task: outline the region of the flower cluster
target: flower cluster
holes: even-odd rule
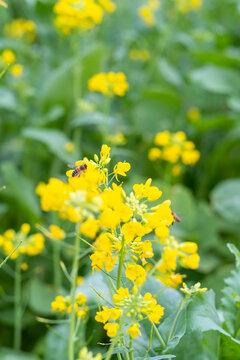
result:
[[[148,50],[141,49],[143,50],[137,49],[133,49],[129,52],[129,56],[131,60],[138,61],[136,60],[140,61],[145,62],[149,60],[150,58],[150,54]]]
[[[59,0],[55,5],[53,10],[56,15],[55,22],[56,27],[60,29],[63,33],[67,35],[74,29],[84,30],[93,28],[97,24],[101,23],[103,18],[104,12],[111,12],[115,11],[116,5],[110,0],[97,0],[99,1],[91,0]]]
[[[88,87],[90,91],[97,91],[103,93],[104,95],[113,96],[113,95],[124,96],[129,87],[128,83],[127,83],[125,74],[121,72],[117,73],[111,72],[107,73],[99,73],[93,76],[88,82]]]
[[[19,232],[16,232],[12,229],[5,231],[3,235],[0,235],[0,247],[2,247],[4,252],[6,256],[10,255],[12,252],[11,259],[15,259],[22,254],[27,254],[25,255],[33,256],[37,255],[43,251],[44,245],[44,236],[40,233],[36,233],[29,236],[30,229],[30,225],[26,223],[21,226],[21,227]],[[16,251],[13,250],[16,249]]]
[[[72,306],[70,302],[70,297],[68,296],[64,297],[60,295],[55,298],[55,299],[51,304],[52,309],[54,312],[58,312],[62,314],[71,313],[72,311]],[[84,304],[86,304],[86,297],[84,294],[78,293],[76,296],[75,301],[73,306],[77,317],[80,318],[85,318],[88,310],[88,307]]]
[[[193,11],[197,11],[201,8],[202,4],[202,0],[174,0],[179,11],[179,12],[183,13],[187,13]]]
[[[102,354],[99,353],[95,356],[94,357],[91,351],[90,353],[86,347],[83,347],[79,353],[78,358],[77,360],[102,360]]]
[[[19,39],[25,39],[29,42],[33,42],[36,36],[36,26],[34,22],[30,20],[22,19],[15,19],[15,20],[5,26],[4,31],[6,35],[6,36]]]
[[[154,14],[159,8],[160,5],[159,0],[148,0],[146,4],[142,6],[138,9],[138,13],[139,15],[144,21],[147,26],[151,26],[155,25],[156,21]]]
[[[199,263],[200,259],[199,255],[197,254],[198,248],[197,244],[192,242],[188,242],[180,243],[177,239],[172,236],[169,236],[160,242],[164,243],[161,258],[157,265],[156,270],[155,276],[165,285],[170,287],[177,288],[183,281],[184,276],[179,273],[175,273],[178,263],[184,268],[193,270],[198,268]]]
[[[23,70],[23,66],[19,64],[14,64],[14,63],[16,59],[15,53],[10,49],[6,49],[2,51],[1,55],[1,59],[5,65],[10,66],[10,70],[13,76],[17,77],[21,77]]]
[[[175,133],[171,133],[168,131],[158,132],[155,138],[154,142],[157,147],[150,148],[148,156],[151,161],[162,160],[166,161],[174,165],[172,169],[172,175],[176,176],[180,174],[181,170],[181,163],[185,165],[189,165],[193,166],[199,159],[200,155],[199,151],[195,149],[195,145],[192,141],[188,141],[185,133],[181,131]]]
[[[147,293],[143,296],[139,293],[134,292],[130,294],[128,288],[122,288],[122,287],[117,290],[117,293],[113,295],[113,303],[115,307],[109,309],[108,306],[103,306],[102,310],[97,312],[95,317],[96,321],[100,322],[104,324],[104,329],[106,330],[109,337],[114,337],[117,335],[118,331],[122,331],[122,328],[127,326],[126,332],[131,338],[135,338],[141,334],[139,327],[139,322],[145,318],[154,323],[159,324],[159,320],[161,319],[164,314],[164,307],[158,304],[155,298],[149,293]]]

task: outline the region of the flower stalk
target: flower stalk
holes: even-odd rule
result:
[[[14,289],[14,302],[15,300],[14,307],[15,307],[14,314],[14,348],[18,350],[21,348],[21,330],[22,326],[21,321],[22,321],[21,316],[22,318],[21,301],[21,264],[20,257],[17,257],[15,263],[15,268]]]

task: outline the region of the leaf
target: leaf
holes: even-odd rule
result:
[[[232,69],[210,65],[207,65],[203,67],[195,70],[190,73],[190,79],[195,83],[199,85],[204,89],[214,93],[223,94],[232,94],[236,93],[240,91],[240,76],[238,71]]]
[[[6,110],[13,111],[15,112],[17,108],[17,104],[16,99],[13,92],[2,86],[0,86],[0,109]]]
[[[103,124],[108,125],[113,124],[114,120],[114,118],[107,116],[104,114],[100,112],[94,111],[95,112],[90,112],[79,116],[74,118],[71,122],[71,125],[72,127],[81,126],[79,125],[83,126]]]
[[[40,360],[38,359],[40,358],[35,355],[20,351],[15,350],[13,349],[9,349],[1,347],[0,348],[0,359],[3,360]]]
[[[70,140],[64,133],[57,129],[26,128],[22,130],[23,137],[31,139],[36,140],[46,145],[50,152],[51,152],[60,159],[66,163],[71,163],[76,161],[77,155],[76,151],[70,153],[65,150],[65,146]]]
[[[231,253],[235,256],[236,264],[237,268],[239,268],[240,266],[240,252],[234,244],[232,244],[228,243],[227,246]]]
[[[236,178],[234,179],[226,180],[218,184],[212,191],[210,195],[211,200],[213,209],[225,219],[234,223],[239,224],[240,214],[240,178]]]
[[[51,315],[53,314],[51,310],[51,303],[54,299],[56,294],[54,290],[47,285],[43,283],[39,280],[38,279],[34,279],[30,282],[29,287],[29,306],[36,314],[41,315]]]
[[[151,357],[146,357],[144,360],[156,360],[165,359],[175,358],[177,356],[173,355],[167,354],[169,355],[159,355]],[[139,357],[135,358],[135,360],[142,360],[144,359],[142,358],[144,357]]]
[[[0,168],[4,178],[6,186],[6,190],[3,194],[5,197],[5,194],[11,199],[20,212],[23,212],[27,218],[34,222],[40,218],[41,213],[37,197],[35,194],[35,190],[31,181],[24,176],[15,166],[13,163],[7,163],[2,163]]]
[[[166,59],[162,59],[158,62],[158,66],[161,73],[164,79],[171,84],[177,87],[182,85],[182,79],[179,72],[171,65],[169,63]]]
[[[228,101],[228,106],[229,106],[231,110],[238,112],[240,112],[240,98],[236,96],[229,98]]]
[[[43,111],[47,111],[54,105],[59,105],[71,110],[75,102],[75,98],[74,90],[76,86],[81,86],[82,92],[86,91],[87,87],[87,83],[89,78],[100,70],[100,66],[102,59],[104,53],[103,48],[98,46],[91,50],[81,58],[79,59],[74,58],[63,62],[59,68],[52,72],[45,84],[40,100]],[[74,79],[76,79],[76,72],[78,72],[79,80],[80,84],[74,84]]]
[[[68,349],[69,326],[63,325],[58,325],[60,326],[55,326],[50,328],[46,336],[45,343],[45,353],[44,360],[65,360],[67,359]]]

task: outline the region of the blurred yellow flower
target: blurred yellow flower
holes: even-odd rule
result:
[[[119,181],[118,179],[118,175],[125,176],[126,176],[126,172],[127,172],[131,169],[131,165],[129,163],[125,162],[118,162],[114,167],[114,173],[116,177],[117,181]]]
[[[145,62],[149,60],[150,59],[150,55],[149,51],[142,49],[143,50],[137,49],[133,49],[129,52],[129,56],[131,60],[137,60]]]
[[[201,115],[200,110],[198,108],[194,107],[191,108],[190,107],[187,113],[187,116],[190,121],[192,122],[196,122],[200,119]]]
[[[12,66],[10,70],[12,75],[13,75],[13,76],[18,78],[22,76],[23,70],[23,66],[19,64],[16,64]]]
[[[36,26],[34,22],[30,20],[22,19],[15,19],[10,23],[5,26],[4,30],[5,34],[9,37],[21,39],[23,38],[30,42],[34,41],[36,34]]]
[[[124,73],[120,72],[118,73],[110,72],[108,73],[100,73],[93,76],[88,82],[88,87],[90,91],[97,91],[109,96],[117,95],[120,96],[124,96],[129,87]]]
[[[0,5],[6,8],[8,7],[7,3],[6,3],[2,0],[0,0]]]
[[[72,142],[67,142],[66,144],[65,142],[64,149],[68,152],[72,152],[74,149],[74,143]]]
[[[139,334],[141,337],[141,332],[140,332],[138,323],[133,323],[127,331],[126,329],[126,333],[129,334],[131,338],[136,338]]]
[[[15,59],[16,59],[15,55],[13,51],[9,49],[6,49],[2,52],[1,57],[6,64],[11,65],[13,62],[14,64]]]

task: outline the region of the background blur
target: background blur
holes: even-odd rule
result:
[[[64,178],[69,165],[85,156],[91,158],[94,153],[98,153],[103,142],[111,146],[113,162],[126,160],[131,163],[131,169],[126,180],[127,185],[145,181],[149,176],[163,192],[163,199],[172,199],[172,207],[182,221],[174,226],[173,233],[183,241],[197,241],[201,259],[199,270],[189,273],[192,279],[214,289],[218,305],[224,278],[232,268],[233,258],[225,246],[229,241],[239,247],[240,201],[240,36],[239,28],[240,0],[220,0],[205,1],[192,11],[178,6],[182,1],[170,0],[160,0],[160,6],[153,11],[154,23],[146,23],[139,10],[148,1],[132,0],[117,0],[115,12],[105,14],[102,23],[89,30],[65,35],[54,25],[55,15],[53,9],[55,1],[47,0],[10,0],[7,8],[0,7],[0,187],[7,185],[0,193],[0,234],[10,227],[18,230],[23,221],[33,224],[46,222],[46,215],[42,214],[35,188],[40,181],[46,181],[51,177]],[[45,359],[60,360],[51,350],[55,348],[53,334],[43,325],[35,322],[36,315],[51,316],[50,304],[53,294],[50,263],[51,253],[47,248],[39,257],[30,259],[32,270],[27,273],[24,279],[24,298],[25,304],[23,348],[36,354],[41,354],[44,335],[48,334],[47,349],[50,355]],[[183,131],[200,152],[200,160],[193,166],[186,166],[177,177],[171,174],[163,161],[150,161],[148,155],[157,133],[165,130],[172,132]],[[0,345],[10,347],[12,342],[13,306],[12,298],[13,278],[12,263],[8,262],[1,271],[0,298]],[[127,78],[129,89],[124,97],[109,97],[88,90],[88,80],[98,72],[123,72]],[[34,21],[22,34],[18,27],[15,31],[8,25],[18,18]],[[2,54],[7,49],[15,53],[15,61],[6,69]],[[82,263],[83,276],[88,265]],[[69,260],[69,254],[65,252],[65,262]]]

